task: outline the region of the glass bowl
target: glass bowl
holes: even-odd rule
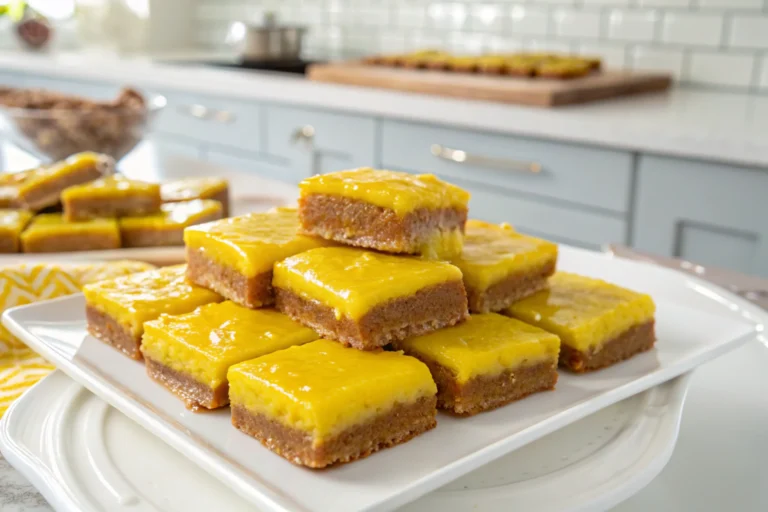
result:
[[[108,155],[118,161],[132,150],[145,136],[157,115],[166,105],[166,98],[162,95],[133,93],[135,98],[143,98],[143,103],[117,102],[68,102],[65,98],[49,108],[25,108],[0,106],[0,136],[45,162],[59,161],[79,152],[91,151]]]

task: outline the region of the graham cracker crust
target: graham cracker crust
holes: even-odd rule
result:
[[[9,233],[7,234],[0,235],[0,253],[17,253],[19,250],[19,237]]]
[[[549,261],[543,266],[534,270],[513,274],[492,285],[484,291],[480,291],[466,284],[469,308],[472,313],[485,313],[503,310],[515,302],[547,288],[547,279],[555,273],[556,261]]]
[[[97,166],[81,168],[76,172],[45,184],[19,197],[19,201],[26,209],[37,210],[59,203],[61,193],[65,188],[95,180],[103,176],[101,171]]]
[[[187,277],[191,282],[214,291],[226,298],[246,307],[253,309],[274,304],[274,297],[272,287],[272,270],[257,275],[253,277],[248,277],[227,266],[218,263],[207,257],[202,250],[188,247],[186,251],[187,259]]]
[[[158,195],[157,197],[141,196],[105,199],[101,198],[81,198],[64,201],[64,217],[68,222],[98,218],[104,218],[147,215],[159,212],[161,203]]]
[[[228,381],[214,389],[197,381],[191,376],[175,370],[161,363],[150,358],[145,358],[147,373],[150,378],[162,385],[181,399],[189,410],[196,412],[202,408],[207,409],[215,409],[229,404],[228,389]]]
[[[655,320],[647,322],[632,327],[617,337],[600,346],[597,351],[592,350],[581,352],[562,343],[559,361],[560,366],[577,373],[592,371],[607,367],[627,359],[639,353],[652,349],[656,340],[655,333]]]
[[[434,361],[416,354],[409,354],[418,358],[427,365],[438,388],[437,403],[439,408],[459,416],[470,416],[497,408],[537,392],[551,390],[555,388],[558,379],[557,364],[554,360],[507,370],[497,375],[479,375],[462,384],[457,381],[454,372]]]
[[[277,309],[299,322],[317,331],[321,336],[332,339],[361,350],[373,350],[384,346],[392,342],[423,334],[459,323],[467,318],[467,305],[463,282],[459,280],[427,287],[410,296],[396,298],[374,307],[357,321],[345,316],[336,318],[334,309],[317,301],[304,298],[286,289],[275,287],[276,303]]]
[[[67,234],[50,236],[44,239],[36,240],[32,242],[22,240],[22,252],[31,253],[43,253],[84,251],[116,249],[120,248],[120,239],[116,235],[115,237],[102,234]]]
[[[120,323],[112,317],[90,305],[86,303],[86,315],[89,333],[98,339],[110,345],[129,357],[136,360],[142,360],[142,355],[140,351],[141,340],[141,336],[134,336],[129,328]]]
[[[299,199],[299,208],[300,232],[358,247],[370,248],[392,253],[417,254],[437,231],[451,231],[457,229],[464,233],[467,214],[467,209],[447,208],[433,210],[422,208],[401,217],[393,210],[350,198],[323,194],[310,194]]]
[[[121,226],[120,228],[123,247],[129,248],[140,247],[184,246],[183,233],[186,226],[177,226],[170,229],[138,228],[128,228]],[[220,214],[216,213],[202,217],[192,225],[200,224],[216,220],[222,218]]]
[[[295,464],[315,468],[322,468],[330,465],[350,462],[370,455],[375,452],[407,441],[414,437],[435,427],[436,421],[435,396],[421,398],[411,403],[398,405],[365,423],[355,425],[330,438],[324,440],[319,445],[315,445],[313,436],[309,433],[289,427],[267,416],[251,412],[239,404],[232,404],[232,424],[241,431],[257,439],[267,448]]]

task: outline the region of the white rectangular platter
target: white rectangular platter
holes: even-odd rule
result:
[[[657,348],[613,367],[581,377],[563,373],[555,391],[536,395],[491,412],[464,420],[441,414],[435,429],[404,444],[350,464],[319,471],[297,467],[275,455],[231,426],[228,409],[207,413],[191,413],[167,391],[147,378],[143,366],[87,335],[82,295],[10,309],[3,314],[3,323],[8,329],[84,386],[158,436],[261,509],[284,511],[390,511],[476,468],[598,410],[686,372],[760,335],[764,312],[748,302],[705,282],[670,270],[561,246],[560,269],[598,277],[653,295],[657,305]],[[146,454],[148,464],[154,455]]]

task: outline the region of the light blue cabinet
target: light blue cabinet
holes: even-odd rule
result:
[[[768,276],[768,177],[765,170],[654,156],[643,156],[640,160],[639,174],[636,192],[636,211],[633,224],[633,243],[637,248],[657,254],[684,258],[698,263]]]

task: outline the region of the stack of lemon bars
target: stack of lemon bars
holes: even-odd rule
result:
[[[410,439],[437,426],[437,408],[456,416],[469,416],[502,406],[531,394],[556,388],[558,366],[574,372],[596,371],[654,347],[654,303],[650,297],[599,280],[556,271],[558,251],[556,244],[516,232],[511,226],[467,219],[469,193],[436,177],[364,168],[316,176],[301,182],[299,206],[251,214],[189,227],[183,232],[188,263],[85,286],[89,332],[132,358],[145,361],[148,375],[195,410],[230,406],[234,426],[293,463],[315,468],[352,461]]]

